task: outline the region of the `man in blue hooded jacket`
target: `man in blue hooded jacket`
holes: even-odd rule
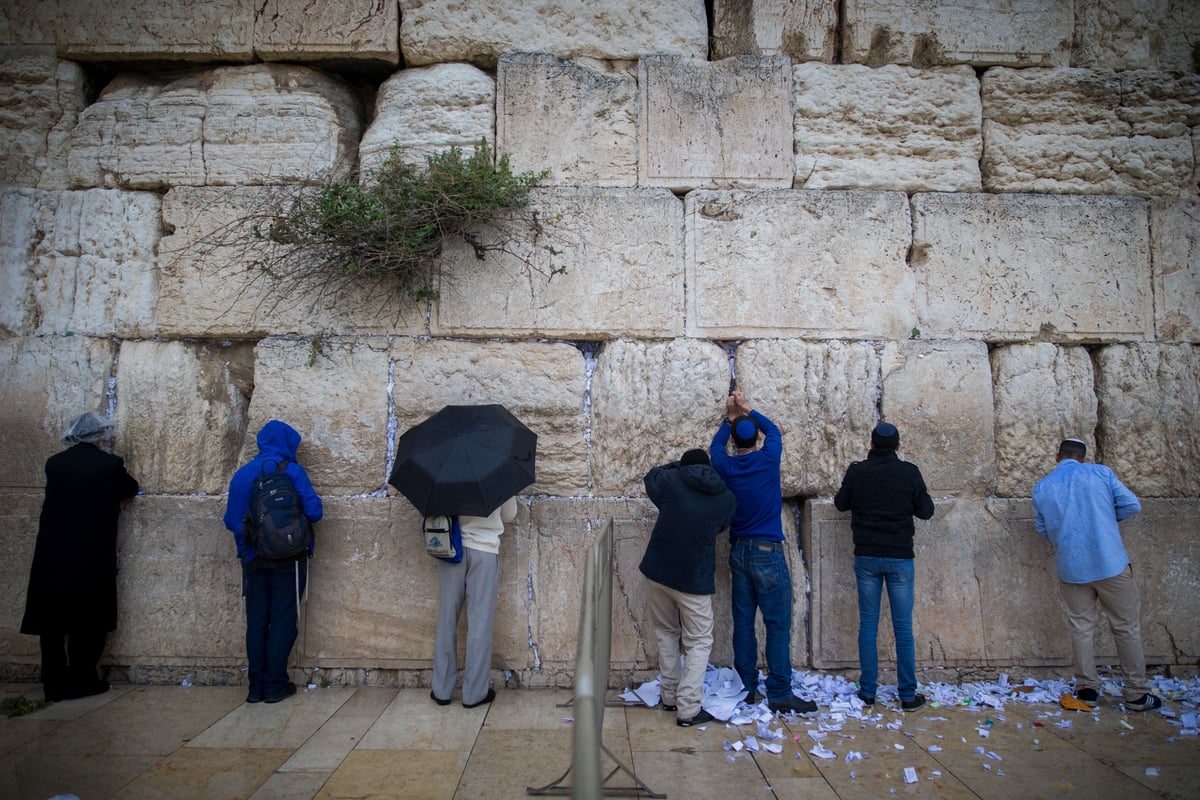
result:
[[[296,694],[296,685],[289,680],[287,663],[298,633],[297,621],[299,600],[305,590],[307,578],[307,560],[314,552],[311,543],[307,554],[295,560],[271,561],[259,558],[244,538],[243,521],[249,509],[251,491],[256,477],[276,470],[279,463],[284,463],[284,470],[293,483],[304,514],[310,522],[319,521],[323,514],[322,503],[304,469],[295,460],[302,435],[285,423],[272,419],[257,433],[258,455],[236,472],[230,483],[224,524],[233,533],[243,570],[243,590],[246,612],[246,642],[249,678],[248,703],[274,703]]]

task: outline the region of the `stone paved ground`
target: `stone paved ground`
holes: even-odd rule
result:
[[[275,705],[244,705],[244,687],[117,686],[103,696],[58,703],[24,716],[0,720],[0,798],[42,800],[72,794],[84,800],[147,798],[285,798],[289,800],[356,798],[523,798],[527,787],[554,783],[568,766],[571,746],[569,692],[502,689],[491,707],[435,706],[424,689],[317,688]],[[687,729],[676,727],[672,714],[644,707],[609,707],[605,721],[604,744],[652,789],[673,798],[848,798],[885,797],[994,798],[1196,798],[1200,783],[1200,736],[1183,734],[1179,722],[1197,709],[1190,701],[1173,698],[1165,706],[1176,715],[1126,713],[1108,697],[1096,713],[1067,712],[1049,703],[1008,702],[1000,709],[983,706],[938,706],[903,715],[885,702],[864,719],[848,716],[838,726],[825,707],[815,719],[776,720],[765,727],[713,724]],[[41,697],[38,685],[4,683],[0,697]],[[781,733],[782,752],[750,752],[748,736],[765,744],[774,731]],[[813,757],[817,744],[836,758]],[[612,786],[629,785],[623,773],[613,777]],[[917,781],[905,784],[905,769],[911,767]]]

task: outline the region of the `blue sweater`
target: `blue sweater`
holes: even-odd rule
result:
[[[736,497],[736,507],[730,527],[730,541],[742,538],[783,542],[781,478],[782,438],[778,427],[769,419],[757,411],[751,411],[750,415],[764,435],[763,447],[748,453],[730,456],[726,448],[733,429],[728,420],[722,422],[711,443],[710,454],[712,465]]]

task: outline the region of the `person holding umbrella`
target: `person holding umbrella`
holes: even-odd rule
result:
[[[462,689],[462,706],[472,708],[492,702],[496,693],[489,685],[499,573],[499,543],[505,524],[515,520],[517,510],[516,494],[534,481],[536,435],[501,405],[448,406],[402,435],[397,446],[396,460],[389,480],[425,517],[436,515],[456,516],[461,532],[461,558],[457,562],[438,560],[439,599],[432,682],[430,697],[439,705],[449,705],[458,673],[457,624],[465,603],[468,627]]]

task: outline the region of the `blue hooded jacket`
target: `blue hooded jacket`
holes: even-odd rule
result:
[[[257,435],[259,454],[235,473],[230,483],[224,525],[233,533],[239,557],[243,563],[248,564],[255,559],[255,552],[245,544],[242,527],[244,518],[249,508],[250,495],[254,479],[263,472],[275,470],[280,461],[286,461],[285,473],[292,479],[305,516],[314,524],[323,517],[322,501],[316,493],[306,472],[296,461],[296,453],[302,436],[287,424],[277,420],[272,420],[265,424]],[[314,549],[310,545],[310,556]]]

